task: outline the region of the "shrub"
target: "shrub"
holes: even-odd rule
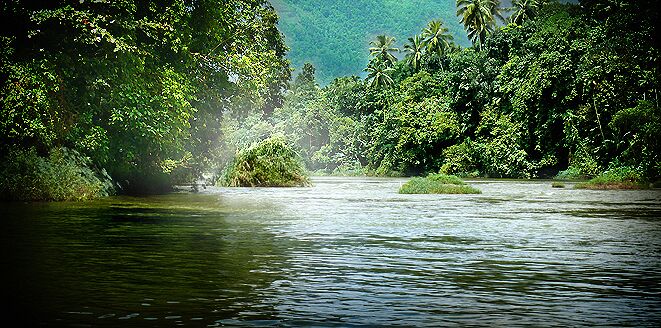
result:
[[[300,157],[291,146],[287,144],[283,137],[279,136],[275,136],[264,140],[238,152],[234,160],[228,167],[217,184],[224,186],[237,187],[283,187],[306,186],[311,185]]]
[[[415,177],[410,180],[401,187],[399,191],[400,194],[480,194],[481,191],[468,185],[462,184],[445,183],[442,181],[438,181],[428,178]]]
[[[72,150],[65,148],[56,148],[51,151],[49,157],[40,157],[34,149],[24,149],[16,148],[9,151],[3,161],[0,168],[0,197],[4,199],[26,201],[53,201],[86,200],[108,195],[114,190],[109,176],[103,170],[99,176],[91,169],[89,159]]]
[[[441,173],[452,174],[457,174],[462,176],[467,175],[479,175],[479,171],[477,169],[479,165],[478,163],[477,148],[474,142],[467,138],[464,142],[450,146],[443,150],[443,156],[445,160],[440,170]]]

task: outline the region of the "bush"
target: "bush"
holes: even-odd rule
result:
[[[279,136],[275,136],[264,140],[238,152],[234,160],[227,168],[218,182],[218,185],[234,187],[283,187],[306,186],[311,185],[299,155],[295,152],[291,146],[287,144],[283,137]]]
[[[605,190],[610,189],[643,189],[648,187],[648,186],[641,173],[636,169],[629,167],[618,167],[607,171],[592,179],[587,182],[577,184],[574,188],[583,189],[601,189]]]
[[[449,180],[442,178],[438,180],[434,180],[428,177],[426,178],[417,177],[413,178],[403,185],[402,186],[399,191],[400,194],[479,194],[482,192],[475,188],[465,184],[464,184],[462,180],[461,184],[452,183],[458,177],[450,176]],[[447,181],[451,183],[446,183]]]
[[[4,199],[26,201],[55,201],[86,200],[108,195],[114,190],[109,176],[103,170],[100,177],[91,169],[89,159],[72,150],[65,148],[58,148],[51,150],[49,157],[40,157],[34,149],[23,149],[17,148],[9,151],[8,155],[4,158],[0,168],[0,197]]]
[[[463,176],[473,175],[478,176],[479,175],[478,166],[479,166],[478,161],[477,148],[474,142],[467,138],[464,142],[450,146],[443,151],[443,156],[445,160],[440,170],[441,173],[452,174]]]

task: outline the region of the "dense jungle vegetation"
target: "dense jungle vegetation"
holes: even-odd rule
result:
[[[467,48],[457,45],[443,20],[432,20],[416,34],[401,42],[388,35],[377,36],[370,44],[370,61],[366,67],[367,79],[351,76],[336,79],[320,89],[313,64],[307,64],[293,82],[283,105],[266,121],[260,116],[236,123],[230,131],[240,139],[276,131],[283,131],[299,145],[310,169],[339,173],[364,173],[380,175],[416,175],[432,172],[473,176],[525,178],[540,177],[589,178],[609,170],[622,179],[639,180],[658,178],[660,171],[659,131],[661,124],[658,102],[658,42],[655,25],[659,15],[651,2],[635,1],[586,0],[577,5],[548,1],[514,1],[512,9],[504,10],[497,1],[458,0],[457,17],[465,27],[474,46]]]
[[[47,179],[41,174],[34,174],[34,166],[52,167],[41,171],[64,172],[59,167],[73,161],[97,172],[98,179],[83,179],[89,188],[105,193],[112,192],[103,181],[114,180],[119,192],[138,193],[163,192],[174,183],[190,181],[216,165],[222,141],[220,121],[223,117],[249,111],[270,112],[282,103],[282,91],[290,77],[289,63],[284,57],[287,50],[277,26],[277,15],[266,0],[230,0],[226,1],[196,0],[141,1],[127,0],[99,1],[2,1],[0,12],[3,23],[0,34],[0,87],[1,91],[0,150],[4,162],[0,171],[0,192],[6,198],[33,199],[66,199],[78,197],[55,190],[42,194],[44,184],[57,189],[78,174],[60,175]],[[50,161],[49,154],[66,147],[70,161]],[[40,163],[34,164],[35,155],[43,159]],[[21,162],[26,165],[8,165]]]
[[[0,157],[0,194],[11,199],[80,199],[115,192],[132,193],[163,192],[178,183],[189,183],[205,175],[218,175],[238,152],[274,135],[283,136],[298,151],[309,169],[325,174],[419,175],[434,172],[471,176],[528,178],[537,177],[593,177],[603,173],[640,181],[656,180],[661,174],[661,114],[658,104],[658,41],[656,33],[657,10],[653,1],[585,0],[576,5],[537,0],[516,0],[507,12],[498,0],[457,0],[454,19],[465,29],[472,45],[463,48],[449,31],[449,19],[435,19],[418,27],[419,33],[400,41],[389,35],[377,35],[369,44],[367,78],[346,75],[321,88],[312,64],[307,63],[292,81],[283,36],[277,29],[278,15],[266,0],[74,1],[54,1],[11,1],[1,4],[0,69]]]

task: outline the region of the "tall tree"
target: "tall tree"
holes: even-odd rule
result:
[[[381,62],[390,67],[398,60],[393,54],[396,53],[400,50],[394,46],[395,38],[390,36],[384,35],[378,35],[376,39],[370,42],[370,49],[369,47],[370,54],[373,58]]]
[[[408,38],[409,43],[404,45],[404,51],[407,52],[406,59],[407,63],[416,71],[419,69],[421,60],[422,60],[424,53],[424,41],[420,35],[416,35],[412,38]]]
[[[508,19],[510,23],[521,25],[526,21],[536,16],[539,10],[544,3],[544,0],[512,0],[512,7],[507,9],[513,12]]]
[[[439,64],[449,48],[454,36],[449,34],[448,29],[444,25],[441,19],[430,21],[423,31],[422,36],[424,39],[424,45],[427,53],[430,54],[435,55],[439,62]]]
[[[378,60],[370,62],[368,66],[365,70],[368,74],[369,86],[377,88],[392,85],[394,82],[390,74],[395,70],[384,62]]]
[[[497,19],[505,21],[501,13],[500,0],[456,0],[457,12],[457,16],[461,16],[461,22],[468,33],[469,38],[480,50],[487,35],[491,33],[495,30]]]
[[[312,87],[316,86],[316,82],[315,78],[316,68],[311,63],[308,62],[304,64],[301,72],[295,79],[293,86],[295,88],[299,88],[304,86],[308,87]]]

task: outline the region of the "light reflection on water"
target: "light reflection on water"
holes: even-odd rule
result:
[[[395,192],[406,179],[315,178],[315,187],[286,189],[208,188],[200,194],[179,194],[142,198],[116,197],[96,202],[30,205],[3,204],[8,214],[2,225],[6,267],[14,267],[16,313],[30,313],[35,322],[59,325],[124,326],[214,325],[281,326],[350,326],[355,325],[400,326],[565,326],[570,325],[657,326],[661,318],[661,191],[597,191],[550,188],[550,182],[476,181],[471,183],[483,191],[482,195],[400,195]]]

